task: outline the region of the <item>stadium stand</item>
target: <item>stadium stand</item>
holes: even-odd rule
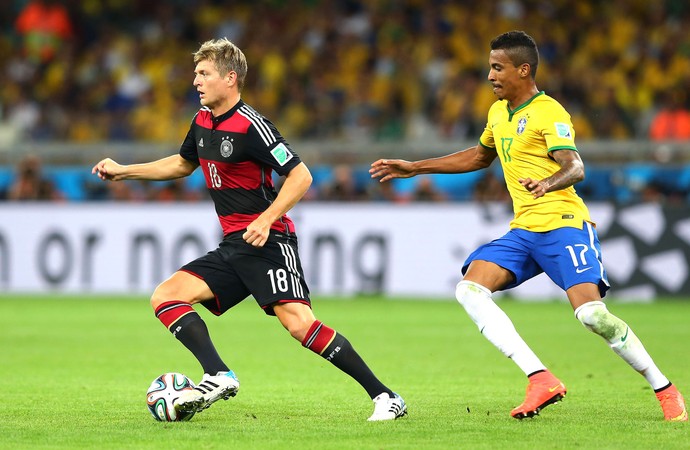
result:
[[[658,166],[651,163],[618,167],[614,165],[589,167],[584,181],[575,186],[577,191],[585,200],[608,201],[623,204],[646,201],[657,201],[677,204],[690,202],[690,165],[674,167]],[[91,166],[51,166],[44,169],[45,176],[51,180],[67,201],[96,201],[109,199],[100,183],[90,174]],[[486,174],[482,171],[458,175],[431,174],[434,185],[445,195],[447,201],[468,201],[476,199],[476,191]],[[306,201],[333,200],[319,195],[332,179],[333,166],[328,165],[318,165],[311,168],[314,180],[312,195],[307,196]],[[409,201],[421,177],[405,179],[397,179],[392,182],[394,192],[400,201]],[[196,171],[183,181],[185,189],[196,194],[187,200],[205,199],[205,181],[200,171]],[[357,165],[352,172],[353,182],[360,192],[369,192],[375,182],[370,179],[367,166]],[[129,182],[136,185],[133,189],[142,192],[133,199],[154,201],[158,198],[156,192],[171,183],[153,183],[143,184]],[[0,166],[0,199],[6,199],[6,193],[16,176],[14,167]],[[506,199],[494,192],[495,200]],[[492,169],[495,176],[500,174],[500,170]],[[279,185],[279,179],[275,177],[274,182]]]
[[[281,124],[281,129],[293,139],[407,139],[433,137],[443,139],[475,138],[484,126],[486,107],[494,98],[483,82],[486,72],[486,46],[496,29],[519,28],[529,30],[539,42],[542,56],[539,68],[540,87],[568,105],[581,138],[647,138],[653,117],[663,108],[666,91],[689,92],[690,36],[683,31],[690,22],[690,5],[686,2],[648,2],[640,0],[604,3],[595,8],[593,2],[552,1],[547,8],[533,8],[531,0],[500,1],[485,8],[465,2],[403,0],[399,2],[329,1],[268,2],[200,0],[184,2],[122,0],[117,2],[59,2],[60,22],[50,49],[37,58],[21,14],[40,1],[3,2],[0,8],[0,67],[7,84],[0,92],[3,123],[19,129],[18,139],[87,141],[124,140],[179,142],[198,100],[191,85],[191,51],[206,38],[226,36],[244,48],[251,63],[245,94],[247,101]],[[689,110],[687,95],[674,99],[684,111]],[[520,6],[509,13],[505,3]],[[275,40],[275,29],[282,29],[281,39]],[[645,23],[644,32],[635,24]],[[470,17],[474,27],[465,26]],[[544,25],[557,22],[559,27]]]
[[[690,115],[690,33],[690,3],[681,1],[572,2],[555,0],[545,7],[530,0],[514,0],[483,5],[467,2],[403,0],[396,2],[281,0],[268,2],[216,0],[87,2],[71,0],[50,3],[54,9],[49,12],[41,0],[24,0],[0,3],[0,71],[3,75],[0,104],[0,191],[11,183],[14,159],[9,156],[18,144],[35,144],[38,149],[58,143],[106,145],[110,143],[168,145],[173,150],[182,140],[199,102],[192,83],[191,52],[205,39],[227,36],[245,50],[251,65],[243,97],[275,122],[290,142],[345,142],[364,149],[371,143],[404,142],[421,147],[440,142],[476,141],[485,123],[486,109],[495,98],[485,84],[487,43],[498,29],[526,29],[535,37],[540,47],[539,87],[565,104],[572,113],[579,144],[592,140],[658,140],[650,127],[665,111],[672,91],[674,108]],[[595,163],[587,161],[587,178],[577,189],[593,200],[639,201],[656,189],[664,198],[688,198],[690,152],[679,152],[672,161],[655,161],[651,145],[644,158],[597,153]],[[103,198],[103,192],[84,186],[83,162],[100,156],[61,159],[56,167],[45,167],[46,174],[70,201]],[[470,200],[480,175],[469,174],[459,177],[434,177],[434,183],[447,193],[450,201]],[[347,155],[325,152],[311,165],[317,187],[309,199],[318,199],[319,189],[331,179],[334,165],[353,162]],[[35,25],[54,18],[49,49],[35,48]],[[369,182],[360,158],[353,173],[357,187]],[[203,179],[197,175],[185,181],[186,188],[195,192],[203,186]],[[399,193],[410,192],[415,182],[400,181],[394,184]],[[136,198],[155,198],[144,191],[157,187],[142,186]],[[674,138],[687,143],[684,133]]]

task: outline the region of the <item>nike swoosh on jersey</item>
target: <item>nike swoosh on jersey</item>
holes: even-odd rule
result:
[[[579,274],[591,269],[593,267],[587,267],[589,268],[584,268],[582,269],[578,268],[577,267],[576,272]]]

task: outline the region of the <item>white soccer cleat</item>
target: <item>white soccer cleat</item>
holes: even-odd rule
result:
[[[227,372],[219,372],[215,375],[204,374],[200,383],[195,386],[193,390],[188,390],[182,393],[174,402],[175,410],[182,412],[199,412],[209,407],[213,403],[222,398],[226,400],[236,395],[239,388],[239,382],[232,370]]]
[[[368,421],[375,421],[394,420],[407,414],[407,408],[405,402],[398,394],[394,393],[392,399],[388,393],[382,393],[373,399],[375,407],[373,414],[368,419]]]
[[[186,414],[199,412],[203,410],[205,402],[201,393],[195,389],[187,390],[181,393],[180,396],[173,401],[174,410],[179,414]]]

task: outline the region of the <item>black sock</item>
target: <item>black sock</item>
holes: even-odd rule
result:
[[[354,379],[365,389],[372,399],[384,392],[388,393],[392,397],[394,393],[382,383],[377,378],[358,354],[346,338],[317,320],[311,327],[302,343],[303,346],[317,353]]]
[[[197,359],[201,365],[205,373],[214,375],[218,372],[230,370],[222,360],[216,350],[211,340],[208,329],[204,321],[196,312],[191,312],[183,316],[170,327],[172,333]]]

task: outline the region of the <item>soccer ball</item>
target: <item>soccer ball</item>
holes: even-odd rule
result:
[[[147,403],[148,409],[154,418],[159,421],[173,422],[174,421],[188,421],[194,416],[195,412],[183,413],[178,413],[175,409],[173,403],[180,395],[182,391],[193,389],[195,384],[182,373],[165,373],[155,379],[151,384],[147,391]]]

